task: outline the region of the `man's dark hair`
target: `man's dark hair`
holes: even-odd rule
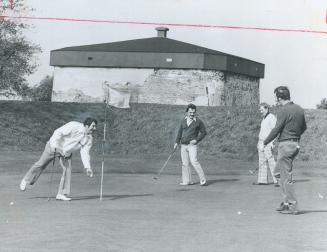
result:
[[[93,118],[89,117],[87,117],[84,121],[83,125],[84,124],[85,127],[86,125],[89,126],[94,122],[97,126],[97,120]]]
[[[290,92],[288,88],[289,87],[284,86],[280,86],[278,87],[274,90],[274,94],[275,92],[276,97],[284,100],[290,100]]]
[[[187,113],[189,109],[192,109],[196,111],[196,105],[192,104],[188,104],[186,110]]]

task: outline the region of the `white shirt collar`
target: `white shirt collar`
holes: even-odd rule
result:
[[[192,117],[194,118],[192,119],[188,116],[186,116],[185,119],[188,120],[196,121],[196,117]]]

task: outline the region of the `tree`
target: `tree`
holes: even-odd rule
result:
[[[53,77],[51,77],[47,75],[43,78],[38,86],[32,88],[30,97],[31,95],[32,100],[37,101],[51,101],[52,92],[53,84]]]
[[[323,98],[320,103],[321,104],[318,104],[316,105],[317,109],[327,109],[327,98]]]
[[[35,62],[35,55],[41,51],[39,46],[28,40],[24,35],[24,31],[30,28],[30,26],[24,23],[19,19],[12,20],[5,17],[0,17],[0,93],[8,93],[18,94],[22,96],[26,96],[30,90],[27,82],[26,77],[31,74],[36,70],[37,65]],[[0,16],[4,16],[9,14],[14,14],[16,15],[28,10],[24,3],[24,0],[13,0],[9,1],[0,1]]]

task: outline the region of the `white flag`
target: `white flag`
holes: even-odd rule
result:
[[[119,108],[129,108],[130,96],[131,96],[130,92],[127,91],[129,90],[118,90],[111,87],[109,87],[109,99],[107,103],[109,105]]]

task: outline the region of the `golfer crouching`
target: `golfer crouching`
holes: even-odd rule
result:
[[[187,116],[182,120],[179,128],[175,143],[174,148],[177,148],[178,144],[181,144],[182,173],[182,181],[179,185],[192,185],[193,183],[191,178],[190,161],[198,175],[200,180],[200,185],[206,185],[206,179],[202,168],[197,158],[197,144],[204,138],[206,134],[206,130],[203,122],[199,118],[195,116],[196,110],[196,106],[193,104],[189,104],[186,109]]]
[[[63,169],[63,173],[56,198],[58,200],[68,201],[72,199],[68,197],[70,193],[71,175],[71,161],[72,153],[80,150],[81,159],[87,176],[93,177],[93,172],[90,163],[90,151],[93,141],[92,133],[96,130],[97,120],[87,117],[83,123],[72,121],[55,130],[49,141],[47,142],[44,150],[39,160],[31,167],[22,180],[20,184],[20,190],[25,191],[27,185],[33,185],[48,165],[58,157],[60,158],[60,163]],[[64,165],[63,161],[68,161],[68,167]]]

